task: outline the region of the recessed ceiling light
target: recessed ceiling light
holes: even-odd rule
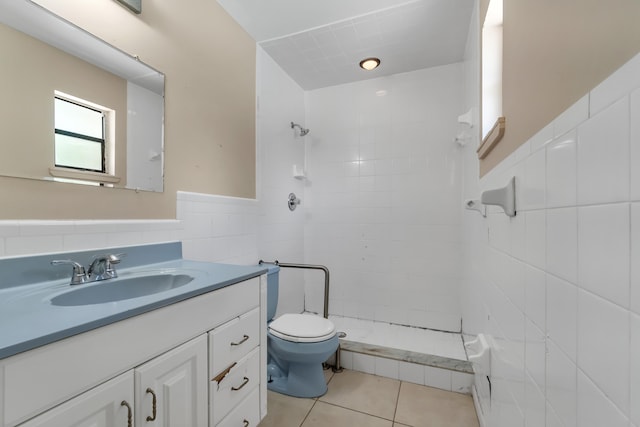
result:
[[[380,59],[374,57],[368,58],[367,58],[359,62],[360,67],[364,69],[365,70],[370,71],[376,68],[380,65]]]

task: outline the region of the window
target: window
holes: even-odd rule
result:
[[[107,140],[105,133],[107,115],[105,111],[92,106],[84,105],[76,99],[71,100],[55,95],[55,135],[54,162],[56,167],[62,167],[102,173],[107,173],[105,156]]]
[[[477,151],[479,159],[484,159],[501,140],[505,132],[505,120],[502,109],[502,67],[503,45],[503,0],[490,0],[482,31],[482,140]]]
[[[494,126],[498,118],[502,116],[502,54],[503,21],[502,0],[490,0],[488,9],[482,31],[482,115],[483,119],[482,128],[482,135],[483,139],[487,136]]]

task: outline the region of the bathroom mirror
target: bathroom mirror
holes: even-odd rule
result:
[[[29,0],[0,1],[0,94],[0,175],[24,178],[39,179],[159,192],[163,192],[163,173],[164,75],[136,58],[112,46]],[[99,116],[98,132],[86,131],[81,116]],[[60,118],[65,110],[61,104],[78,106],[81,111],[66,118]],[[86,163],[87,153],[98,158]]]

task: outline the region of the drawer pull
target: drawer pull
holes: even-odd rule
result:
[[[248,420],[244,419],[243,422],[243,427],[248,427],[250,424]]]
[[[132,409],[130,405],[124,399],[121,403],[121,406],[125,406],[126,407],[128,412],[127,419],[127,427],[132,427]]]
[[[249,378],[245,377],[244,376],[243,383],[238,387],[232,387],[231,390],[234,391],[238,391],[242,389],[249,382]]]
[[[237,342],[230,342],[231,346],[238,346],[242,344],[247,341],[250,337],[247,335],[243,335],[243,339]]]
[[[145,392],[152,395],[152,415],[146,417],[146,421],[155,421],[156,419],[157,405],[157,400],[155,392],[150,388],[147,388]]]

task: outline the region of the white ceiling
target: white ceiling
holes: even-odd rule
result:
[[[462,61],[474,0],[225,0],[217,0],[227,11],[290,76],[305,90],[309,90]],[[381,59],[381,65],[374,71],[367,72],[359,68],[359,61],[371,55]]]

